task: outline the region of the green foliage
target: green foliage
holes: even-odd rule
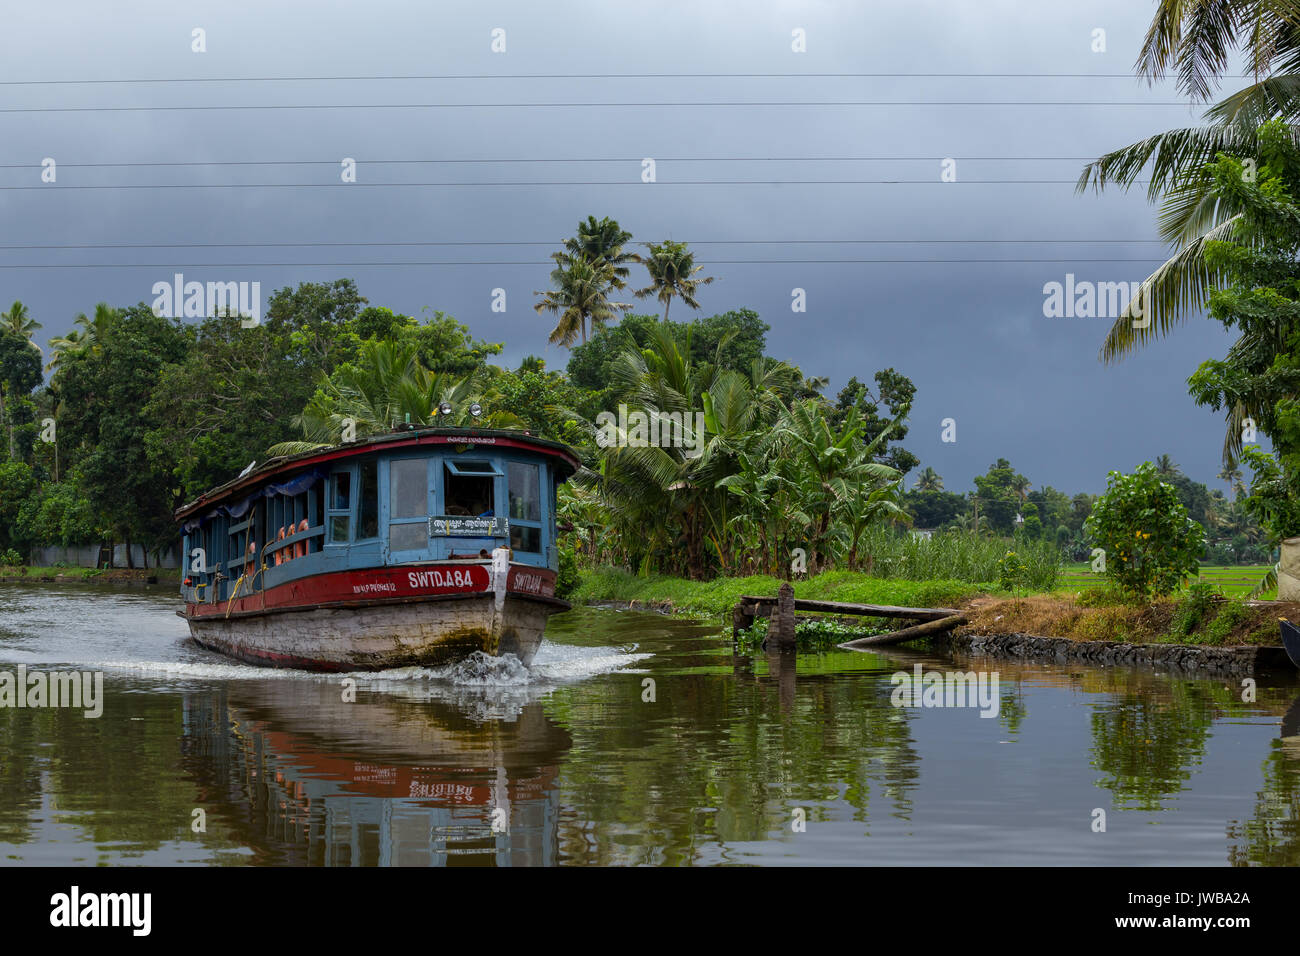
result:
[[[1086,524],[1087,532],[1106,553],[1106,575],[1125,593],[1140,600],[1173,592],[1185,577],[1195,575],[1205,539],[1202,527],[1190,520],[1172,485],[1160,480],[1154,465],[1146,461],[1131,475],[1109,472],[1107,492],[1098,499]]]
[[[1029,483],[1025,477],[1015,472],[1008,460],[999,458],[989,469],[985,475],[974,477],[982,527],[986,523],[995,533],[1009,535],[1013,530],[1021,499],[1017,492],[1029,488]]]
[[[16,567],[25,564],[21,555],[22,554],[11,548],[0,553],[0,567]]]
[[[1185,589],[1177,605],[1171,623],[1171,633],[1177,636],[1188,637],[1195,632],[1206,618],[1209,611],[1222,596],[1221,590],[1210,582],[1197,581]]]
[[[769,576],[720,577],[709,581],[695,581],[658,575],[638,575],[618,568],[601,568],[581,573],[581,581],[571,600],[576,603],[599,602],[634,602],[643,606],[670,605],[679,611],[724,619],[729,623],[731,611],[742,594],[775,594],[783,580]],[[918,581],[886,580],[848,571],[833,571],[793,583],[796,597],[818,600],[914,606],[954,606],[980,589],[964,582],[939,580]]]
[[[576,558],[573,549],[562,547],[558,551],[558,569],[555,592],[556,596],[562,599],[566,599],[575,591],[579,584],[579,575]]]
[[[942,579],[964,581],[973,584],[991,584],[1000,581],[1002,562],[1008,550],[1013,550],[1024,569],[1023,586],[1046,591],[1056,587],[1062,568],[1062,557],[1051,543],[1024,539],[994,538],[966,531],[953,530],[937,533],[927,538],[879,526],[869,530],[860,545],[861,550],[872,558],[872,573],[880,577],[914,580]]]
[[[850,409],[855,409],[862,422],[862,439],[865,444],[876,442],[887,432],[886,436],[875,449],[875,459],[905,475],[920,463],[917,457],[899,445],[892,444],[906,439],[907,427],[903,420],[913,401],[916,389],[912,381],[891,367],[875,372],[876,390],[874,394],[853,375],[839,393],[830,417],[837,426],[844,422]]]
[[[888,633],[898,628],[898,624],[887,619],[863,617],[850,621],[828,617],[807,617],[797,619],[795,631],[796,645],[803,650],[815,650],[828,648],[856,638]],[[753,626],[736,634],[737,649],[746,652],[751,652],[763,646],[770,629],[770,618],[756,618]]]
[[[36,495],[38,490],[37,478],[29,466],[21,462],[0,463],[0,549],[8,549],[16,545],[23,546],[29,543],[20,522],[20,514],[26,502]]]
[[[1031,570],[1022,558],[1013,550],[1007,550],[998,564],[998,579],[1001,590],[1014,591],[1020,587],[1029,585],[1031,578]]]
[[[177,321],[157,316],[143,303],[108,316],[100,334],[98,350],[84,350],[66,360],[58,376],[59,394],[66,407],[77,410],[60,421],[60,437],[69,452],[78,489],[95,503],[99,522],[122,540],[136,540],[151,549],[173,542],[176,534],[171,511],[182,502],[170,462],[148,456],[149,434],[154,424],[139,412],[149,406],[165,367],[181,361],[191,339]]]
[[[1214,619],[1205,629],[1200,643],[1219,645],[1225,643],[1232,633],[1241,625],[1250,621],[1254,616],[1250,607],[1242,599],[1234,598],[1222,603]]]

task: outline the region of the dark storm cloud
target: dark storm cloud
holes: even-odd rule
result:
[[[388,109],[0,114],[0,165],[0,186],[37,185],[41,158],[60,162],[58,183],[40,191],[0,191],[3,244],[162,243],[159,249],[3,251],[0,264],[157,263],[152,268],[0,269],[0,300],[22,299],[53,336],[98,302],[152,301],[151,286],[182,271],[188,280],[260,280],[263,289],[352,275],[371,302],[417,315],[424,306],[452,313],[480,336],[507,343],[507,361],[540,352],[556,367],[566,355],[544,344],[549,325],[531,309],[547,266],[283,266],[270,263],[544,260],[549,246],[169,249],[167,244],[560,240],[587,214],[614,216],[640,240],[1008,239],[1026,244],[699,245],[698,258],[719,281],[702,292],[702,313],[750,306],[772,325],[768,350],[840,385],[892,365],[918,383],[909,446],[956,490],[1001,455],[1041,486],[1101,491],[1106,473],[1167,451],[1195,477],[1213,482],[1222,432],[1218,418],[1192,405],[1184,381],[1199,362],[1224,350],[1226,338],[1202,320],[1113,368],[1095,357],[1109,320],[1043,317],[1043,283],[1065,280],[1141,280],[1163,251],[1157,244],[1049,244],[1050,239],[1154,238],[1154,212],[1139,195],[1076,196],[1072,184],[1085,159],[1163,128],[1196,123],[1195,112],[1172,106],[890,106]],[[1129,0],[1072,4],[934,2],[857,5],[838,3],[323,3],[317,0],[232,9],[226,4],[64,4],[56,17],[39,4],[6,9],[0,39],[1,79],[575,73],[587,78],[0,86],[0,109],[154,105],[761,101],[1177,101],[1174,90],[1095,74],[1129,74],[1152,7]],[[604,78],[596,73],[1051,73],[1053,78]],[[67,190],[74,184],[319,183],[326,188]],[[314,160],[314,166],[76,168],[73,163]],[[618,162],[379,165],[380,159],[622,159]],[[685,180],[894,180],[890,184],[674,185]],[[568,185],[376,188],[377,182],[572,182]],[[725,263],[742,259],[936,259],[939,263]],[[763,157],[925,157],[887,162],[772,162]],[[340,184],[338,161],[359,160],[358,187]],[[658,184],[640,184],[640,157],[658,158]],[[957,158],[957,183],[939,183],[941,158]],[[957,419],[958,442],[940,443],[940,421]],[[507,290],[508,312],[490,312],[492,288]],[[506,29],[507,53],[492,54],[490,30]],[[192,28],[206,29],[207,53],[190,52]],[[792,29],[807,31],[807,53],[791,52]],[[791,312],[792,289],[806,290],[807,313]],[[1091,52],[1093,29],[1106,30],[1107,52]],[[952,259],[1068,259],[990,264]],[[685,157],[731,157],[735,162],[684,162]]]

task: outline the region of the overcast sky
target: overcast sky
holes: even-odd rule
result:
[[[918,385],[908,447],[958,491],[1002,456],[1039,486],[1101,492],[1107,473],[1168,452],[1191,475],[1216,487],[1223,418],[1192,405],[1184,381],[1203,359],[1222,356],[1229,338],[1205,318],[1110,368],[1096,358],[1110,318],[1044,318],[1045,282],[1142,280],[1164,255],[1144,194],[1076,195],[1073,184],[1085,160],[1156,131],[1200,122],[1170,84],[1150,89],[1131,75],[1153,2],[769,2],[422,2],[130,3],[77,2],[7,5],[0,37],[0,218],[4,246],[159,243],[159,248],[0,249],[0,301],[22,300],[51,337],[101,300],[120,305],[151,300],[155,281],[259,281],[263,290],[352,276],[371,303],[418,315],[425,306],[449,312],[486,340],[506,342],[506,363],[535,352],[561,368],[567,353],[545,344],[553,320],[533,312],[534,291],[547,287],[545,257],[588,214],[613,216],[641,242],[669,237],[695,243],[699,263],[720,280],[701,292],[701,315],[748,306],[770,324],[768,352],[841,384],[892,365]],[[73,107],[346,105],[363,108],[69,111]],[[474,78],[230,83],[229,77],[447,76]],[[542,245],[254,247],[244,243],[546,243]],[[14,81],[144,79],[206,78],[220,81],[15,85]],[[603,107],[510,105],[384,110],[394,104],[617,104]],[[289,162],[300,165],[80,166],[75,164]],[[262,188],[154,188],[161,184],[320,184]],[[433,260],[526,263],[517,265],[351,265]],[[389,160],[563,160],[559,162],[394,163]],[[357,184],[339,182],[342,158],[357,159]],[[657,183],[642,183],[642,157],[657,159]],[[922,263],[802,262],[798,260],[922,259]],[[56,183],[40,183],[43,158],[58,162]],[[955,158],[957,182],[941,182],[941,159]],[[957,442],[941,442],[942,419],[956,419]],[[492,312],[492,289],[506,289],[507,312]],[[379,186],[384,183],[515,183],[511,185]],[[793,289],[805,289],[807,312],[791,311]],[[194,28],[205,30],[206,53],[192,52]],[[823,105],[844,100],[938,105]],[[887,240],[830,246],[792,240]],[[793,30],[805,30],[806,52],[793,52]],[[495,28],[505,30],[505,53],[492,52]],[[47,268],[72,263],[123,264],[110,268]],[[638,105],[743,102],[814,105]],[[518,78],[522,74],[580,74],[579,78]],[[1105,30],[1105,52],[1093,52],[1096,29]],[[897,75],[971,72],[975,77]],[[72,189],[105,184],[150,188]]]

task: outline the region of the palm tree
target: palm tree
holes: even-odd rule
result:
[[[1239,497],[1244,492],[1243,473],[1240,468],[1234,465],[1230,467],[1224,467],[1216,476],[1219,480],[1223,480],[1228,485],[1230,493],[1234,496],[1234,500]]]
[[[9,330],[27,338],[29,343],[37,352],[41,352],[40,346],[36,344],[33,338],[34,332],[42,326],[30,317],[27,307],[21,301],[15,300],[8,311],[0,312],[0,324]]]
[[[686,243],[666,240],[660,244],[647,243],[650,254],[642,259],[649,273],[651,284],[645,288],[634,292],[637,297],[644,298],[652,295],[665,305],[663,320],[667,320],[672,299],[676,296],[692,309],[699,309],[699,304],[695,297],[699,286],[713,283],[715,277],[696,277],[703,269],[694,265],[694,253],[688,251]]]
[[[388,340],[368,340],[362,343],[355,361],[337,368],[332,376],[323,380],[315,396],[293,423],[303,430],[304,440],[278,443],[267,452],[272,456],[293,455],[340,443],[348,421],[353,425],[358,439],[389,432],[395,424],[464,426],[474,423],[468,405],[477,400],[490,405],[493,395],[488,369],[481,367],[463,378],[450,373],[433,373],[418,362],[418,344]],[[480,417],[476,423],[492,426],[518,425],[518,416],[499,410]],[[439,405],[450,402],[454,410],[450,418],[440,416]]]
[[[73,322],[76,327],[66,335],[50,339],[49,344],[54,351],[46,370],[57,370],[65,356],[86,351],[96,354],[100,351],[105,328],[118,316],[120,311],[101,301],[95,308],[93,318],[88,317],[85,313],[79,313]]]
[[[794,403],[781,430],[789,436],[791,457],[801,472],[801,490],[815,524],[810,530],[810,574],[821,570],[829,557],[829,535],[837,500],[837,481],[843,479],[854,483],[895,481],[900,477],[898,471],[872,460],[876,450],[893,430],[895,424],[905,419],[908,409],[902,409],[897,419],[868,444],[860,441],[864,425],[856,406],[852,406],[838,430],[833,430],[824,413],[824,403],[809,400]]]
[[[1027,498],[1027,494],[1032,485],[1024,475],[1016,474],[1011,480],[1010,487],[1011,491],[1016,495],[1022,506]]]
[[[626,279],[630,272],[627,264],[641,261],[640,256],[632,252],[624,252],[623,248],[632,238],[632,234],[622,229],[616,221],[607,216],[598,221],[595,217],[589,215],[586,221],[578,224],[576,237],[564,240],[565,252],[552,255],[558,262],[563,255],[582,259],[594,265],[607,264],[613,267],[610,287],[621,290],[626,287]]]
[[[583,344],[587,342],[587,324],[589,320],[594,329],[630,308],[630,304],[610,302],[609,294],[617,278],[615,265],[603,260],[594,262],[566,253],[555,253],[557,267],[550,273],[554,288],[545,292],[534,292],[544,298],[534,306],[538,313],[548,312],[559,317],[556,327],[549,336],[549,342],[571,348],[575,340],[580,336]]]
[[[1177,251],[1143,282],[1142,292],[1116,320],[1102,345],[1101,356],[1107,363],[1123,357],[1155,337],[1162,337],[1206,305],[1206,291],[1222,277],[1203,258],[1207,242],[1231,239],[1241,211],[1230,197],[1216,195],[1205,166],[1221,152],[1239,156],[1258,155],[1257,128],[1271,117],[1293,122],[1300,114],[1300,4],[1295,0],[1160,0],[1138,60],[1138,75],[1153,82],[1177,66],[1179,90],[1196,99],[1207,100],[1226,68],[1234,50],[1241,47],[1254,82],[1206,110],[1210,126],[1169,130],[1106,154],[1084,167],[1077,184],[1078,191],[1114,184],[1127,190],[1143,172],[1149,172],[1148,197],[1164,200],[1159,222],[1161,235]]]
[[[919,491],[939,491],[943,490],[943,479],[936,473],[932,467],[928,467],[919,473],[913,488]]]
[[[1156,468],[1156,472],[1163,478],[1170,479],[1180,474],[1180,466],[1172,460],[1171,456],[1167,454],[1162,454],[1157,457],[1154,463]]]

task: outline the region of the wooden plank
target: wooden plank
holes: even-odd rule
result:
[[[861,638],[839,644],[840,648],[857,650],[875,646],[884,646],[928,636],[948,630],[961,624],[967,623],[968,619],[962,613],[956,613],[951,616],[931,621],[886,634]]]
[[[794,604],[796,611],[805,611],[886,617],[909,618],[924,621],[929,621],[960,614],[960,610],[947,608],[921,608],[897,606],[861,604],[803,599],[796,598]],[[774,606],[778,600],[774,597],[767,597],[743,595],[739,599],[739,603],[757,605],[761,608],[767,606]]]

